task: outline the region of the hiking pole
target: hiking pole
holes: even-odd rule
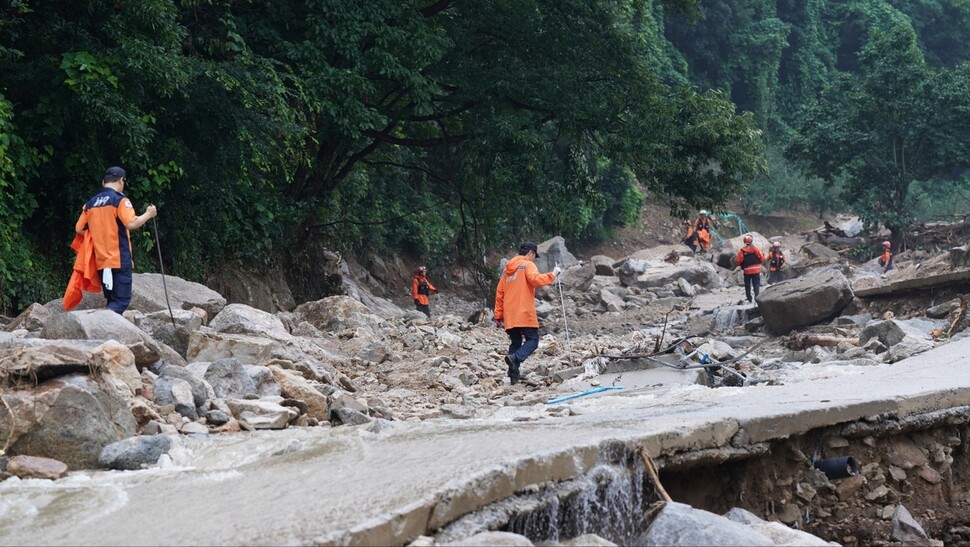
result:
[[[159,266],[161,275],[166,304],[169,312],[173,328],[177,328],[169,301],[166,282],[165,280],[164,267],[162,261],[162,256],[160,248],[159,234],[155,217],[153,217],[152,221],[155,234],[156,248],[157,249]]]
[[[561,281],[560,276],[556,276],[557,284],[559,291],[563,314],[564,329],[566,333],[567,349],[567,354],[571,366],[574,366],[571,351],[570,333],[569,332],[567,320]],[[560,266],[557,262],[556,267]]]

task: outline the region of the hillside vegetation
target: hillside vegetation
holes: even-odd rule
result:
[[[73,222],[83,201],[97,190],[104,167],[122,164],[130,175],[128,192],[140,212],[149,202],[159,206],[158,233],[167,272],[200,281],[228,263],[282,271],[294,283],[314,275],[315,248],[412,254],[430,263],[481,263],[480,256],[524,237],[560,235],[592,243],[635,221],[646,198],[679,215],[740,199],[748,213],[849,210],[902,236],[904,226],[934,214],[966,208],[964,195],[970,86],[969,6],[960,0],[885,1],[699,0],[498,0],[490,2],[421,1],[161,0],[122,2],[51,3],[15,0],[0,7],[0,308],[7,311],[57,296],[68,276]],[[154,236],[148,229],[133,234],[139,271],[158,270]]]

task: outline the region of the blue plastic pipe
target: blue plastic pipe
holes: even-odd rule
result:
[[[625,388],[622,386],[606,386],[594,388],[589,390],[560,397],[548,400],[546,404],[554,404],[577,398],[602,392],[612,390],[619,390]]]

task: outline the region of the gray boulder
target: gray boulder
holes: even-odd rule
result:
[[[743,524],[731,520],[727,518],[680,503],[669,502],[659,512],[645,533],[635,541],[635,545],[650,546],[682,546],[719,545],[772,546],[776,544],[768,537]]]
[[[929,537],[922,527],[902,504],[897,505],[893,515],[891,538],[896,541],[900,542],[904,545],[930,545]]]
[[[134,355],[136,365],[141,368],[151,365],[158,361],[164,352],[160,344],[149,335],[113,311],[105,309],[70,312],[56,315],[49,320],[41,332],[41,337],[45,339],[76,340],[114,340],[128,347]]]
[[[160,378],[177,378],[183,380],[190,386],[192,397],[192,404],[199,409],[205,408],[207,401],[216,397],[214,389],[204,378],[204,374],[200,376],[194,373],[191,369],[166,363],[163,363],[155,369]]]
[[[594,255],[590,260],[594,268],[596,275],[607,276],[614,276],[615,272],[613,266],[615,260],[607,256],[601,255]]]
[[[195,404],[191,385],[187,381],[180,378],[168,376],[170,377],[160,377],[155,380],[153,384],[153,390],[154,402],[158,405],[172,405],[177,413],[192,420],[196,420],[199,416],[198,405]]]
[[[591,264],[581,264],[572,266],[564,269],[555,283],[561,283],[563,290],[569,290],[581,292],[587,291],[591,285],[595,275],[595,267]]]
[[[164,281],[164,288],[161,274],[149,273],[141,274],[135,273],[133,277],[132,298],[130,309],[137,310],[146,313],[168,310],[169,304],[173,310],[178,309],[188,310],[196,306],[206,311],[209,317],[215,317],[226,305],[226,300],[223,296],[202,284],[188,281],[171,275],[166,275]],[[166,303],[166,288],[168,296],[168,305]]]
[[[216,397],[221,398],[244,398],[248,395],[257,395],[257,388],[256,383],[246,370],[245,366],[238,360],[234,358],[225,358],[212,361],[205,372],[205,380],[211,385]]]
[[[28,331],[35,332],[41,330],[45,324],[53,315],[49,309],[38,303],[33,303],[3,328],[6,332],[11,332],[18,329],[24,329]]]
[[[385,323],[381,318],[371,312],[370,308],[348,296],[332,296],[313,302],[309,302],[299,305],[295,311],[299,321],[306,321],[318,329],[325,331],[338,331],[347,328],[365,327],[379,334]]]
[[[171,439],[166,435],[160,434],[158,435],[141,435],[128,438],[105,446],[99,455],[98,462],[102,467],[119,470],[136,470],[156,464],[161,455],[169,452],[172,444]]]
[[[900,321],[893,319],[882,321],[875,321],[870,323],[859,333],[859,344],[864,346],[870,339],[877,338],[881,343],[887,347],[891,347],[899,343],[908,336],[918,339],[929,340],[929,336],[920,330],[905,322]]]
[[[35,389],[25,390],[5,390],[4,400],[10,411],[0,413],[0,438],[9,439],[10,444],[7,453],[12,455],[25,454],[58,459],[73,469],[95,468],[103,446],[131,436],[135,433],[136,423],[126,400],[112,387],[82,374],[72,374],[44,382]],[[11,414],[15,417],[16,427],[11,422]]]
[[[769,286],[762,291],[756,300],[758,307],[764,318],[767,329],[776,334],[787,334],[793,329],[826,320],[840,313],[854,297],[847,279],[841,272],[825,270],[810,276],[799,278]]]
[[[224,333],[263,336],[283,341],[288,340],[292,337],[280,319],[273,314],[242,304],[229,304],[217,315],[213,319],[208,326],[217,332]]]
[[[841,259],[841,255],[837,252],[822,244],[817,242],[804,244],[801,249],[802,255],[810,259],[817,259],[821,258],[828,259]]]
[[[755,531],[768,537],[777,545],[806,546],[820,546],[839,545],[836,543],[828,542],[816,536],[803,531],[791,528],[779,522],[773,522],[765,521],[749,511],[739,508],[733,508],[723,516],[734,522],[746,525]]]
[[[565,240],[562,236],[558,236],[538,244],[538,253],[539,257],[535,261],[536,266],[540,272],[549,272],[557,265],[565,269],[580,263],[566,248]]]
[[[616,272],[622,285],[646,289],[656,288],[675,283],[679,279],[683,279],[691,285],[698,285],[708,288],[715,288],[721,286],[722,282],[715,266],[711,263],[694,259],[682,259],[674,264],[662,261],[648,261],[637,259],[626,260]]]

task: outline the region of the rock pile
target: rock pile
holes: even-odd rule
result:
[[[339,283],[347,292],[273,313],[227,300],[207,287],[172,277],[166,278],[172,311],[165,304],[160,275],[136,274],[131,308],[122,316],[100,308],[97,295],[86,295],[78,311],[63,313],[59,301],[31,305],[0,332],[0,440],[11,457],[5,473],[56,478],[66,471],[25,458],[53,458],[72,470],[89,468],[134,469],[153,465],[185,435],[205,435],[243,430],[351,426],[382,420],[466,419],[486,415],[506,405],[532,405],[618,370],[617,361],[632,363],[621,370],[656,367],[698,371],[697,380],[710,386],[796,381],[813,370],[805,365],[866,366],[899,361],[939,344],[930,334],[948,326],[959,302],[941,304],[924,319],[873,318],[852,291],[856,281],[871,274],[867,265],[855,269],[811,243],[789,258],[791,279],[765,288],[754,305],[739,305],[741,276],[730,264],[740,241],[728,240],[707,253],[694,255],[685,246],[661,246],[618,259],[600,255],[583,264],[570,254],[561,238],[542,243],[543,271],[564,264],[559,284],[540,290],[537,310],[544,326],[539,350],[526,364],[532,380],[518,387],[507,384],[503,359],[508,341],[504,333],[485,320],[488,313],[474,313],[474,321],[453,313],[429,319],[419,312],[404,310],[348,279]],[[791,337],[767,338],[763,334],[787,335],[795,328],[815,343],[793,347]]]

